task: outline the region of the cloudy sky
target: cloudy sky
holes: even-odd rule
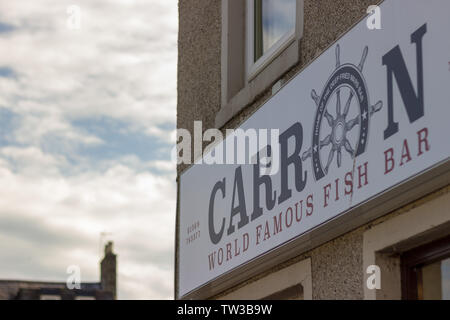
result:
[[[174,166],[170,163],[170,151],[173,145],[176,112],[177,0],[38,0],[0,1],[0,279],[50,280],[65,281],[67,266],[78,265],[81,269],[82,281],[99,281],[100,241],[114,240],[118,261],[119,299],[164,299],[173,297],[173,256],[175,203],[176,195]],[[76,4],[81,10],[81,29],[76,29],[77,16],[67,8]],[[101,239],[101,232],[111,233]]]

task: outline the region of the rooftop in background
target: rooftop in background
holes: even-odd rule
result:
[[[113,253],[113,242],[108,242],[105,246],[105,255],[100,264],[101,272],[101,277],[100,282],[88,283],[81,283],[79,289],[68,289],[66,282],[52,282],[34,281],[12,280],[0,280],[0,300],[116,300],[117,285],[116,281],[117,273],[116,274],[117,267],[116,254]]]

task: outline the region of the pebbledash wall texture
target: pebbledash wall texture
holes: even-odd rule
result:
[[[447,185],[422,195],[416,200],[365,225],[344,234],[307,252],[299,252],[297,257],[281,263],[233,287],[203,298],[237,298],[233,294],[237,292],[245,292],[245,288],[278,271],[310,258],[312,291],[310,299],[340,299],[401,298],[400,261],[401,250],[385,249],[375,252],[376,261],[387,275],[382,281],[382,290],[372,293],[365,288],[366,276],[364,261],[365,245],[372,233],[377,237],[376,232],[371,230],[390,221],[394,224],[402,215],[413,214],[418,210],[429,210],[427,206],[434,207],[447,204],[450,194],[450,187],[447,181]],[[194,121],[202,121],[204,130],[216,128],[217,116],[223,106],[222,97],[222,42],[222,0],[180,0],[179,4],[178,73],[178,90],[177,127],[193,131]],[[218,129],[223,130],[236,128],[266,101],[272,96],[272,86],[280,80],[285,83],[310,63],[347,31],[367,15],[367,8],[379,1],[367,0],[304,0],[303,27],[303,34],[299,44],[299,61],[287,70],[244,106]],[[438,233],[430,231],[432,226],[420,228],[405,226],[405,235],[392,243],[406,244],[400,247],[405,251],[449,234],[448,221],[450,221],[448,210],[444,210],[445,217],[441,218],[443,227]],[[175,281],[175,295],[178,299],[178,267],[179,251],[177,238]],[[188,166],[178,165],[178,177]],[[177,205],[177,221],[179,221],[179,209]],[[388,283],[393,278],[392,285]]]

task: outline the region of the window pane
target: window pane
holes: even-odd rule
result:
[[[450,259],[446,259],[432,264],[427,265],[421,268],[419,275],[418,284],[418,293],[419,299],[424,300],[450,300]]]
[[[296,9],[296,0],[255,0],[255,61],[259,58],[286,34],[293,31],[295,27]]]

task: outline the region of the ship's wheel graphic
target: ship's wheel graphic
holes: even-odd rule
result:
[[[311,95],[317,107],[317,110],[313,127],[313,136],[312,147],[307,150],[302,156],[303,161],[312,158],[313,170],[316,181],[324,177],[329,171],[336,153],[337,166],[341,168],[342,160],[342,150],[346,151],[352,159],[360,155],[365,152],[367,144],[369,129],[369,122],[371,117],[383,107],[382,101],[377,102],[375,105],[370,105],[369,100],[368,89],[362,73],[363,69],[368,53],[368,46],[364,48],[362,57],[358,66],[351,64],[340,64],[340,46],[336,45],[336,68],[328,80],[320,97],[313,89]],[[331,129],[329,133],[321,136],[322,122],[324,118]],[[329,112],[330,102],[335,94],[336,105],[335,117]],[[359,127],[356,142],[352,144],[349,135],[354,131],[355,127]],[[348,120],[352,106],[357,112],[356,116]],[[344,94],[348,97],[345,104],[342,109],[341,98]],[[329,150],[328,154],[324,152]]]

